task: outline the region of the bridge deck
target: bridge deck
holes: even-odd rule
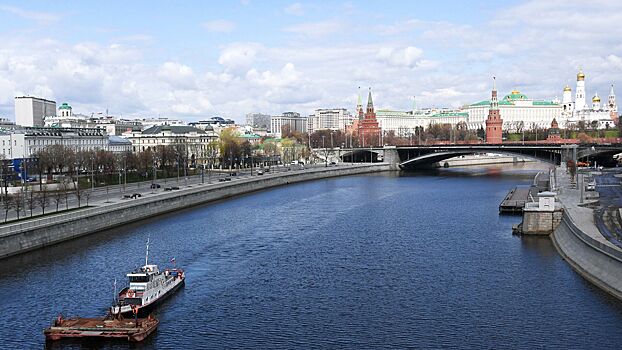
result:
[[[499,213],[522,213],[524,207],[526,202],[530,202],[537,197],[538,192],[538,188],[534,186],[529,187],[516,187],[509,192],[499,206]]]

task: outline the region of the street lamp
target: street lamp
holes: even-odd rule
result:
[[[327,152],[325,146],[325,135],[322,135],[322,148],[324,149],[325,163],[325,167],[329,166],[328,165],[327,158]]]

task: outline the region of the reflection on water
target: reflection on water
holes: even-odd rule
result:
[[[536,171],[524,166],[497,166],[505,176],[490,175],[491,168],[440,169],[432,173],[410,173],[347,177],[292,185],[187,210],[86,237],[4,261],[0,268],[0,296],[4,303],[0,331],[4,348],[38,348],[43,344],[42,330],[59,312],[89,316],[101,314],[111,301],[113,281],[142,262],[145,238],[150,234],[152,261],[165,266],[172,256],[187,270],[187,286],[158,310],[161,328],[138,348],[440,348],[532,348],[546,345],[553,348],[616,348],[621,342],[622,309],[620,303],[586,283],[557,255],[548,238],[522,238],[511,235],[511,226],[521,218],[498,215],[498,204],[512,186],[530,183]],[[105,343],[108,348],[129,348],[123,342]],[[63,343],[61,348],[81,348],[83,343]]]

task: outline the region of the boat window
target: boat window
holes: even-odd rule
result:
[[[125,298],[124,302],[125,302],[126,305],[142,305],[142,299],[140,298]]]
[[[140,283],[145,282],[149,282],[149,277],[147,276],[130,276],[129,279],[130,282],[136,282]]]

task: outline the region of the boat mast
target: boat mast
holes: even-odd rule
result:
[[[149,265],[148,264],[148,260],[149,248],[149,240],[150,236],[148,234],[148,238],[146,244],[146,249],[145,266]]]

